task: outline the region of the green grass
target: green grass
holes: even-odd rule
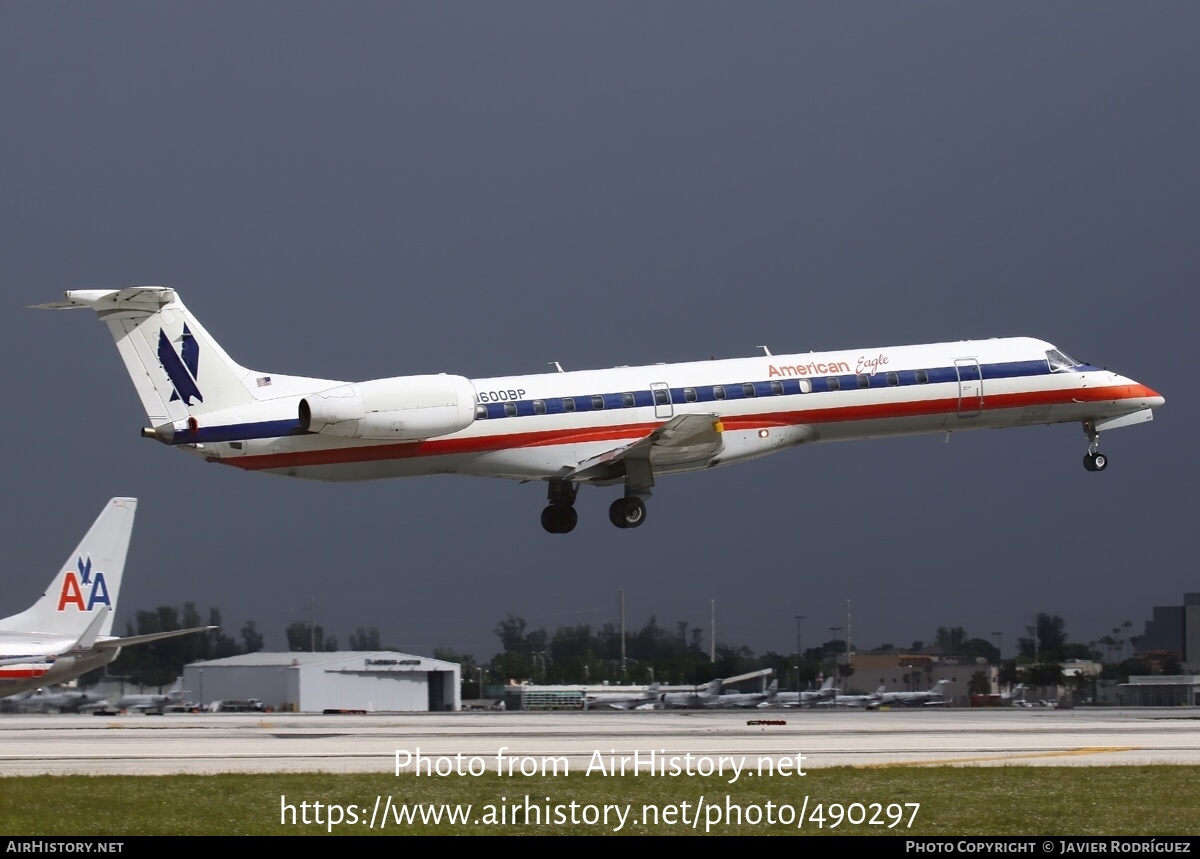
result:
[[[398,803],[472,803],[472,818],[483,819],[489,805],[534,803],[560,805],[569,818],[569,803],[632,806],[630,820],[641,815],[642,804],[664,807],[688,802],[692,814],[701,795],[707,805],[724,809],[727,800],[745,806],[790,803],[798,809],[808,796],[809,817],[819,804],[921,803],[914,824],[908,828],[909,811],[897,827],[843,824],[832,829],[807,819],[800,834],[1019,835],[1189,835],[1200,829],[1200,766],[834,768],[810,770],[806,777],[742,779],[732,786],[715,777],[538,777],[458,776],[285,774],[146,777],[120,776],[43,776],[0,779],[0,831],[8,835],[104,835],[109,836],[215,834],[258,835],[326,834],[326,825],[281,825],[281,794],[302,814],[301,802],[309,802],[309,820],[317,818],[313,803],[337,805],[359,807],[368,819],[378,795]],[[603,834],[617,826],[611,813],[609,825],[562,822],[539,825],[512,822],[511,810],[508,824],[396,825],[373,830],[363,823],[333,827],[334,834]],[[722,822],[709,828],[719,834],[793,833],[796,826]],[[683,822],[623,826],[631,834],[704,832],[706,811],[696,830]]]

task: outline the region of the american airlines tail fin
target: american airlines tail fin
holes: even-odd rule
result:
[[[140,286],[117,290],[75,290],[66,292],[64,301],[35,306],[39,309],[92,308],[108,326],[153,428],[175,425],[180,431],[198,416],[251,404],[271,396],[272,377],[249,370],[233,361],[184,306],[174,289],[157,286]]]
[[[0,631],[41,633],[68,636],[78,640],[81,646],[91,648],[96,638],[110,635],[138,501],[133,498],[114,498],[109,501],[75,550],[70,554],[48,589],[35,604],[23,612],[0,620]]]

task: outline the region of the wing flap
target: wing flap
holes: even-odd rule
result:
[[[603,452],[580,463],[563,477],[568,480],[585,480],[603,476],[615,465],[629,459],[639,459],[654,465],[674,465],[710,459],[720,451],[723,445],[723,426],[715,413],[678,415],[635,442]]]

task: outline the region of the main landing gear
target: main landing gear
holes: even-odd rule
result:
[[[1089,440],[1088,452],[1083,459],[1084,468],[1089,471],[1096,472],[1106,470],[1108,463],[1108,457],[1099,451],[1099,433],[1096,429],[1092,420],[1084,420],[1083,429]]]
[[[611,504],[609,510],[609,518],[613,525],[622,529],[639,527],[646,519],[646,507],[642,499],[632,495],[627,495],[618,499]]]
[[[578,519],[574,504],[578,489],[578,484],[565,480],[550,480],[547,495],[549,503],[541,512],[541,525],[549,533],[569,533],[576,527]],[[612,503],[609,509],[609,518],[613,525],[621,529],[638,528],[646,520],[646,506],[644,500],[636,495],[628,494]]]
[[[574,482],[563,480],[550,480],[548,486],[548,496],[549,505],[541,512],[541,525],[548,533],[568,533],[574,529],[578,520],[578,515],[573,506],[579,486]]]

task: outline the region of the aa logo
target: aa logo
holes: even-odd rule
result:
[[[65,575],[59,597],[57,611],[62,612],[69,606],[74,606],[80,611],[92,611],[97,604],[112,607],[104,573],[99,571],[92,574],[90,558],[86,559],[78,559],[79,572],[69,571]]]

